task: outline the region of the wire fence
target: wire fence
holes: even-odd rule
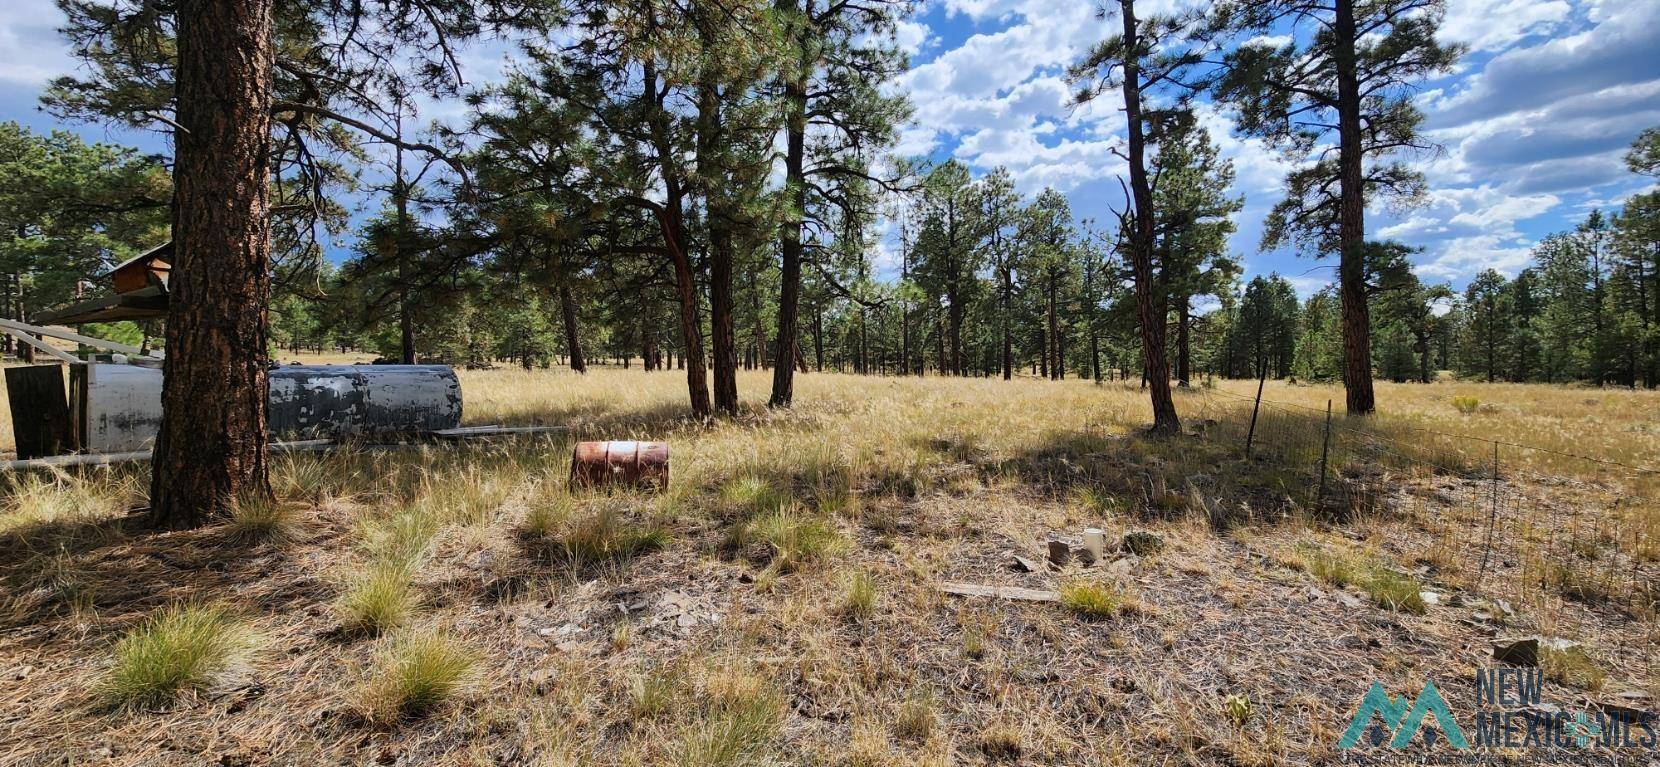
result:
[[[1651,612],[1660,606],[1660,471],[1615,460],[1363,418],[1350,418],[1340,410],[1314,408],[1207,389],[1201,410],[1207,437],[1239,451],[1251,467],[1252,481],[1317,517],[1344,521],[1393,520],[1388,543],[1428,576],[1495,598],[1528,604],[1569,599],[1593,608]],[[1549,474],[1535,469],[1548,464]]]

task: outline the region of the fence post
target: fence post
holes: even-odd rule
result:
[[[1483,555],[1478,573],[1477,592],[1480,593],[1489,560],[1493,542],[1498,508],[1499,488],[1499,444],[1494,441],[1493,448],[1492,481],[1492,493],[1489,523]]]
[[[1256,395],[1244,450],[1244,454],[1247,461],[1251,456],[1252,445],[1260,407],[1267,367],[1265,362],[1260,366],[1259,383]]]
[[[1320,465],[1320,480],[1315,507],[1317,513],[1323,506],[1323,499],[1327,485],[1327,471],[1332,421],[1332,400],[1328,399],[1327,409]]]

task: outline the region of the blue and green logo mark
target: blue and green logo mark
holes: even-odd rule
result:
[[[1477,669],[1475,680],[1475,727],[1473,740],[1457,722],[1444,696],[1433,682],[1427,682],[1409,706],[1406,696],[1392,697],[1379,681],[1371,683],[1337,745],[1343,751],[1366,745],[1396,749],[1410,747],[1417,738],[1428,748],[1443,740],[1457,751],[1486,748],[1557,750],[1581,750],[1595,748],[1626,748],[1650,750],[1660,746],[1660,726],[1653,713],[1615,707],[1592,711],[1567,711],[1543,701],[1544,675],[1536,668]]]
[[[1414,736],[1422,730],[1425,745],[1433,745],[1436,740],[1436,730],[1423,728],[1425,717],[1432,714],[1442,736],[1455,748],[1461,750],[1470,748],[1469,743],[1435,684],[1428,681],[1408,709],[1404,695],[1398,698],[1391,697],[1380,682],[1374,682],[1365,695],[1349,726],[1339,741],[1340,750],[1357,747],[1363,734],[1371,731],[1371,745],[1382,745],[1386,739],[1391,748],[1401,748],[1410,744]],[[1374,719],[1382,720],[1382,726],[1375,724]]]

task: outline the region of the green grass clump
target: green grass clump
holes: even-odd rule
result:
[[[555,534],[574,514],[574,505],[571,496],[561,491],[555,491],[534,500],[519,527],[521,533],[532,538],[546,538]]]
[[[368,717],[373,721],[385,723],[422,717],[453,699],[466,690],[475,677],[476,657],[472,651],[443,633],[422,631],[406,633],[388,640],[379,652],[361,691],[361,702]]]
[[[411,570],[416,569],[425,558],[431,544],[441,527],[439,520],[432,515],[414,507],[397,512],[389,517],[372,522],[362,531],[363,548],[378,562],[397,563]]]
[[[1539,652],[1539,666],[1547,678],[1554,682],[1572,686],[1595,692],[1601,689],[1606,681],[1607,673],[1585,650],[1577,646],[1571,646],[1560,648],[1541,646]]]
[[[783,724],[786,707],[785,696],[767,679],[727,671],[704,691],[707,704],[696,720],[687,725],[676,745],[673,763],[682,767],[730,767],[753,764],[777,737]]]
[[[1422,584],[1412,577],[1378,566],[1371,569],[1367,576],[1359,585],[1376,604],[1391,610],[1416,614],[1422,614],[1428,609],[1421,595]]]
[[[244,498],[236,501],[231,507],[227,533],[231,540],[246,544],[265,542],[279,542],[290,539],[296,535],[299,529],[298,515],[294,507],[282,501],[269,498]]]
[[[1470,415],[1476,412],[1480,405],[1480,401],[1477,397],[1471,396],[1455,396],[1450,401],[1453,407],[1461,414],[1466,415]]]
[[[378,635],[406,625],[416,609],[419,598],[411,583],[412,571],[407,567],[397,562],[383,562],[371,566],[349,581],[335,602],[335,610],[341,621],[342,630],[347,633]]]
[[[116,645],[113,664],[105,681],[105,695],[115,706],[144,707],[169,702],[184,690],[208,687],[221,675],[232,668],[254,645],[253,635],[220,605],[176,604],[161,611],[127,633]]]
[[[636,675],[630,678],[627,689],[629,714],[635,721],[656,719],[669,711],[679,696],[680,686],[680,676],[672,670],[662,669]]]
[[[842,612],[855,622],[864,622],[874,614],[878,595],[874,578],[868,572],[858,571],[848,578],[841,605]]]
[[[604,506],[576,520],[555,536],[552,543],[555,555],[568,566],[579,568],[601,564],[625,562],[637,556],[664,548],[669,539],[668,531],[654,522],[629,520],[610,505]]]
[[[743,524],[735,531],[733,543],[739,550],[757,543],[765,545],[771,568],[781,574],[790,573],[808,564],[819,561],[841,550],[845,542],[839,531],[827,520],[792,509],[783,509]]]
[[[1318,546],[1304,545],[1298,547],[1296,559],[1306,571],[1320,580],[1334,587],[1341,588],[1357,581],[1360,569],[1353,557],[1345,552],[1333,551]]]
[[[1091,619],[1104,619],[1116,615],[1125,608],[1126,601],[1122,590],[1111,584],[1083,581],[1076,581],[1061,585],[1059,592],[1061,605],[1079,616]]]
[[[789,496],[764,478],[751,474],[743,474],[735,477],[725,482],[720,489],[720,498],[723,505],[728,508],[740,518],[746,519],[761,514],[772,511],[789,502]]]

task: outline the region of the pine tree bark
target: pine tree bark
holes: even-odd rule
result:
[[[711,71],[706,70],[698,87],[697,152],[698,171],[706,192],[707,222],[709,245],[709,285],[714,403],[715,411],[730,415],[738,413],[739,402],[736,381],[737,360],[732,285],[734,254],[731,210],[722,190],[716,189],[722,175],[718,158],[723,139],[720,94]]]
[[[1177,370],[1177,378],[1179,387],[1185,388],[1190,386],[1191,366],[1190,339],[1191,310],[1189,297],[1183,296],[1178,299],[1177,311],[1178,315],[1178,329],[1177,347],[1178,351]]]
[[[581,344],[575,300],[569,284],[561,284],[558,290],[561,309],[562,321],[569,358],[570,369],[578,373],[585,373],[587,369]]]
[[[781,363],[775,366],[769,405],[773,407],[789,407],[793,400],[794,366],[781,362],[788,358],[785,352],[798,346],[798,317],[803,250],[801,238],[806,197],[805,169],[806,89],[806,61],[801,61],[785,86],[785,103],[787,110],[785,166],[785,187],[788,207],[780,227],[781,282],[778,311],[777,358]],[[792,0],[780,0],[780,5],[793,9],[795,4]]]
[[[1143,376],[1149,390],[1154,417],[1152,432],[1156,434],[1178,434],[1181,428],[1171,391],[1168,360],[1165,345],[1165,315],[1163,303],[1156,294],[1152,261],[1154,234],[1152,193],[1145,165],[1145,139],[1142,119],[1139,27],[1135,17],[1133,0],[1120,0],[1124,44],[1123,75],[1123,94],[1128,125],[1128,161],[1134,209],[1130,251],[1144,361]]]
[[[1337,106],[1339,130],[1339,208],[1340,288],[1344,351],[1344,377],[1347,413],[1354,415],[1366,415],[1375,411],[1371,361],[1370,316],[1365,280],[1364,182],[1361,107],[1356,58],[1357,34],[1353,0],[1336,0],[1333,43],[1338,94]]]
[[[152,460],[151,519],[159,527],[193,527],[225,513],[239,500],[269,498],[267,441],[269,256],[268,175],[272,81],[272,0],[180,0],[177,11],[177,121],[182,129],[175,134],[173,233],[174,248],[163,374],[162,418]]]

